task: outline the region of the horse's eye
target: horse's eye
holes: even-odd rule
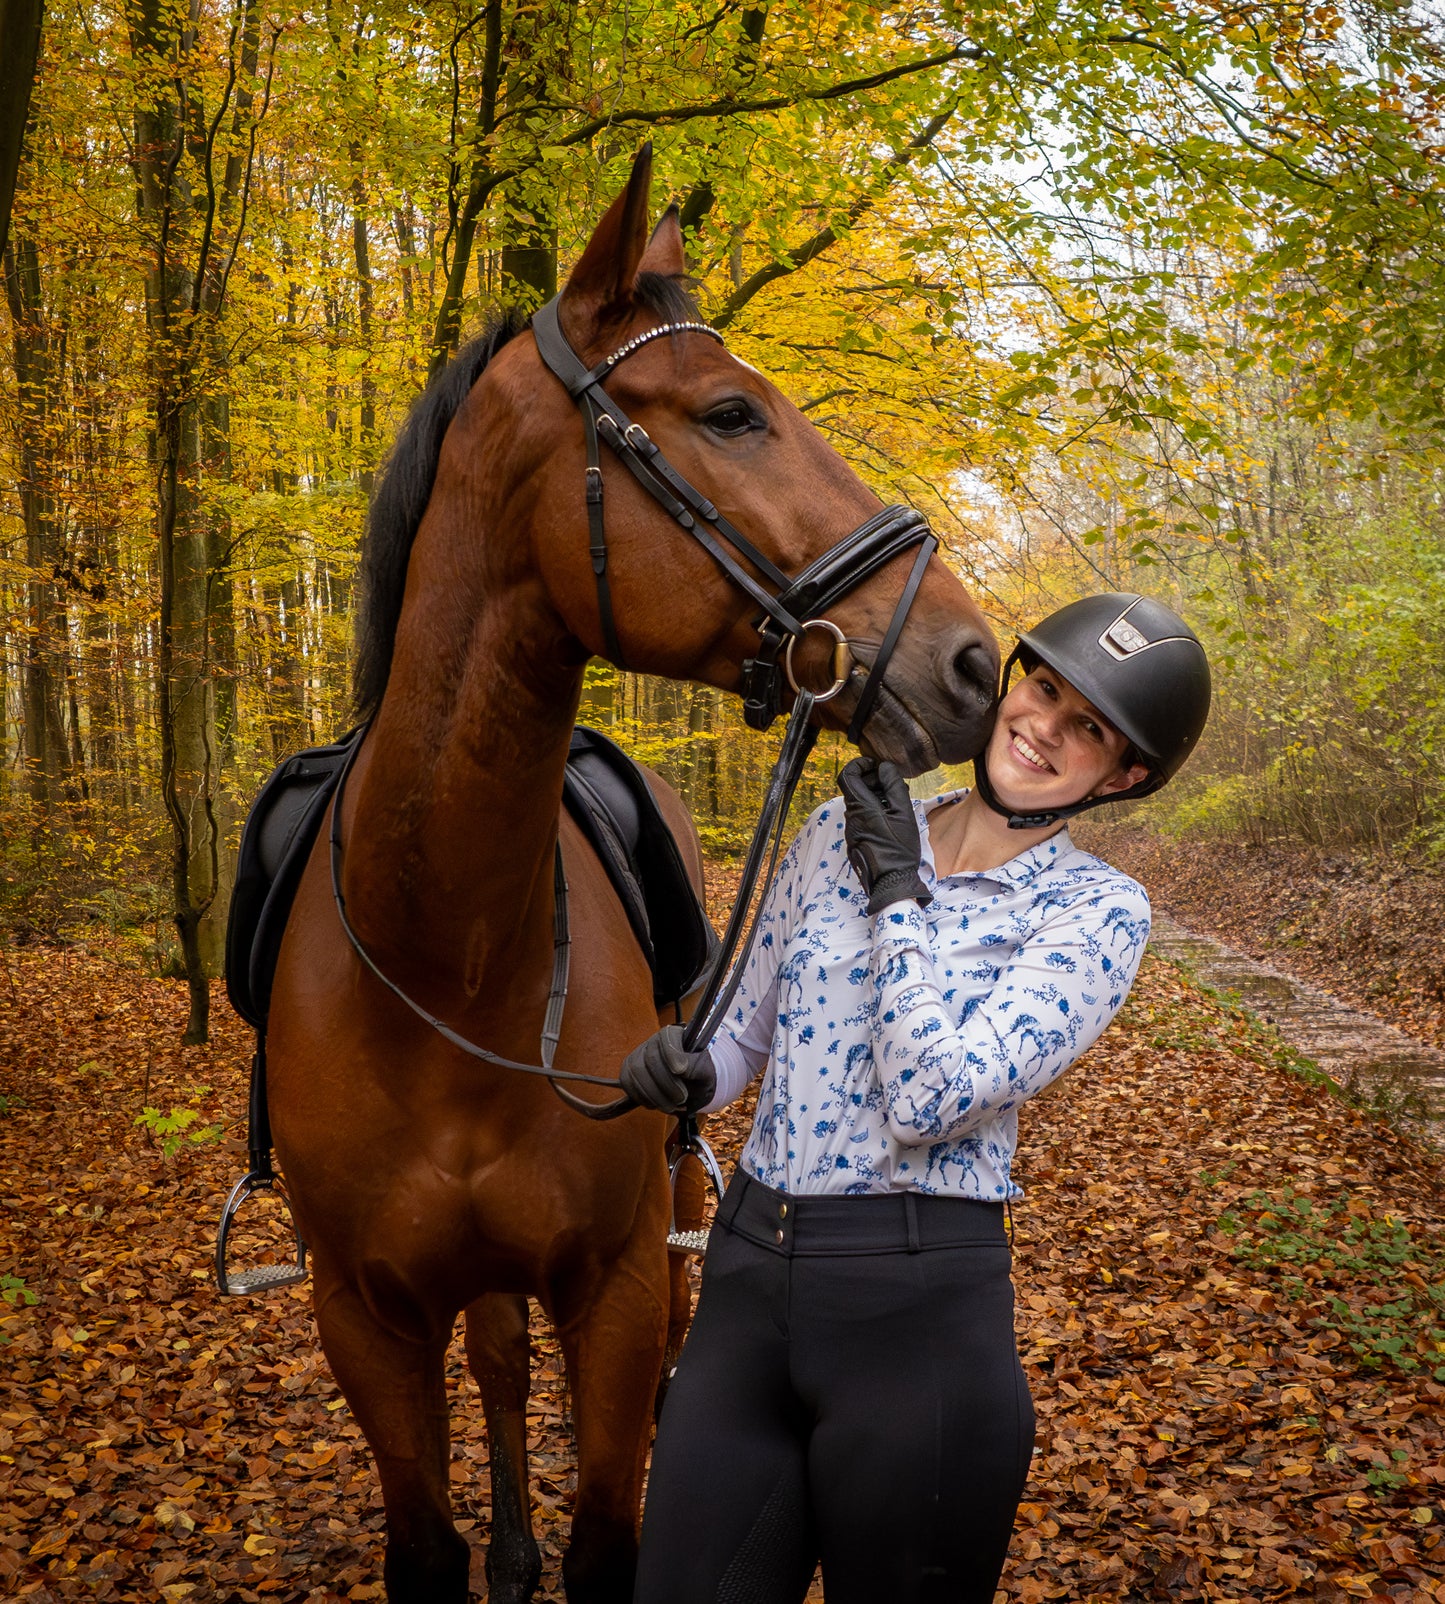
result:
[[[738,436],[758,426],[751,408],[741,401],[728,401],[717,406],[705,415],[703,420],[707,427],[717,433],[727,436]]]

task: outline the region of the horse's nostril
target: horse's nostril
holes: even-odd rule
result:
[[[990,697],[994,694],[998,670],[995,654],[985,641],[975,638],[956,653],[953,659],[953,668],[959,689],[985,690]]]

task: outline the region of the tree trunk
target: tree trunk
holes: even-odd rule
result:
[[[8,239],[12,206],[38,63],[44,0],[0,0],[0,256],[4,253]]]
[[[209,976],[219,972],[233,863],[229,842],[230,807],[223,780],[234,742],[234,627],[229,524],[209,503],[207,480],[224,482],[231,466],[225,344],[218,329],[226,295],[226,265],[234,252],[240,198],[248,177],[237,136],[222,173],[216,173],[198,86],[187,85],[184,100],[176,90],[190,72],[195,33],[163,0],[136,0],[130,9],[132,50],[156,94],[136,107],[136,159],[139,211],[153,247],[145,285],[152,368],[157,530],[161,589],[157,673],[163,799],[171,822],[174,917],[191,1000],[184,1041],[195,1044],[209,1038]],[[239,137],[251,112],[260,23],[255,0],[241,0],[232,131]]]
[[[353,246],[358,285],[358,316],[362,364],[359,382],[360,405],[358,455],[362,464],[358,477],[360,486],[369,504],[375,479],[376,382],[372,367],[374,352],[374,298],[367,214],[367,195],[361,167],[363,153],[361,143],[357,141],[350,147],[353,166],[352,192],[353,210]]]
[[[294,573],[281,583],[277,613],[277,653],[274,661],[277,693],[273,722],[278,760],[304,747],[310,732],[307,711],[303,626],[306,601],[303,579]]]
[[[435,316],[428,377],[434,377],[458,349],[468,268],[473,258],[473,246],[479,217],[495,185],[489,139],[495,128],[501,70],[502,0],[487,0],[484,17],[483,70],[465,198],[458,197],[458,187],[463,167],[461,150],[454,150],[449,175],[449,203],[454,209],[455,225],[448,238],[451,249],[444,292]],[[435,252],[429,247],[429,253],[435,261]]]
[[[52,487],[56,467],[53,449],[59,368],[63,361],[63,337],[51,327],[43,302],[38,252],[34,240],[23,236],[12,241],[4,257],[7,298],[11,315],[19,420],[19,489],[26,544],[26,626],[21,669],[24,760],[30,793],[37,810],[37,829],[52,831],[60,826],[55,814],[67,768],[67,746],[61,707],[62,678],[56,671],[58,650],[65,633],[65,615],[54,577],[61,550]]]

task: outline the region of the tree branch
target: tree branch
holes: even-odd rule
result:
[[[721,329],[727,326],[755,295],[769,284],[804,267],[837,241],[840,229],[830,226],[820,230],[782,260],[775,260],[757,271],[732,293],[711,318],[714,327]],[[871,187],[848,208],[845,227],[850,227],[872,208],[918,152],[929,147],[957,109],[956,102],[932,118],[921,132],[887,159]]]
[[[624,110],[586,123],[569,133],[548,141],[551,147],[566,147],[586,142],[600,132],[624,123],[640,123],[654,126],[678,123],[710,117],[722,117],[782,109],[808,102],[824,102],[864,92],[902,78],[962,60],[983,60],[988,53],[980,47],[959,44],[944,52],[817,89],[747,101],[729,98],[670,108]],[[567,110],[565,106],[538,104],[537,110]]]
[[[733,71],[739,82],[752,82],[756,75],[758,59],[768,16],[767,5],[744,9],[741,17],[742,29]],[[695,186],[682,203],[679,215],[679,225],[685,236],[696,229],[702,218],[710,212],[717,198],[710,179],[705,178]]]

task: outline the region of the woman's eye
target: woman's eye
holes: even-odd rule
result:
[[[730,402],[715,408],[705,416],[704,421],[709,428],[718,433],[730,436],[742,435],[756,426],[752,410],[740,402]]]

